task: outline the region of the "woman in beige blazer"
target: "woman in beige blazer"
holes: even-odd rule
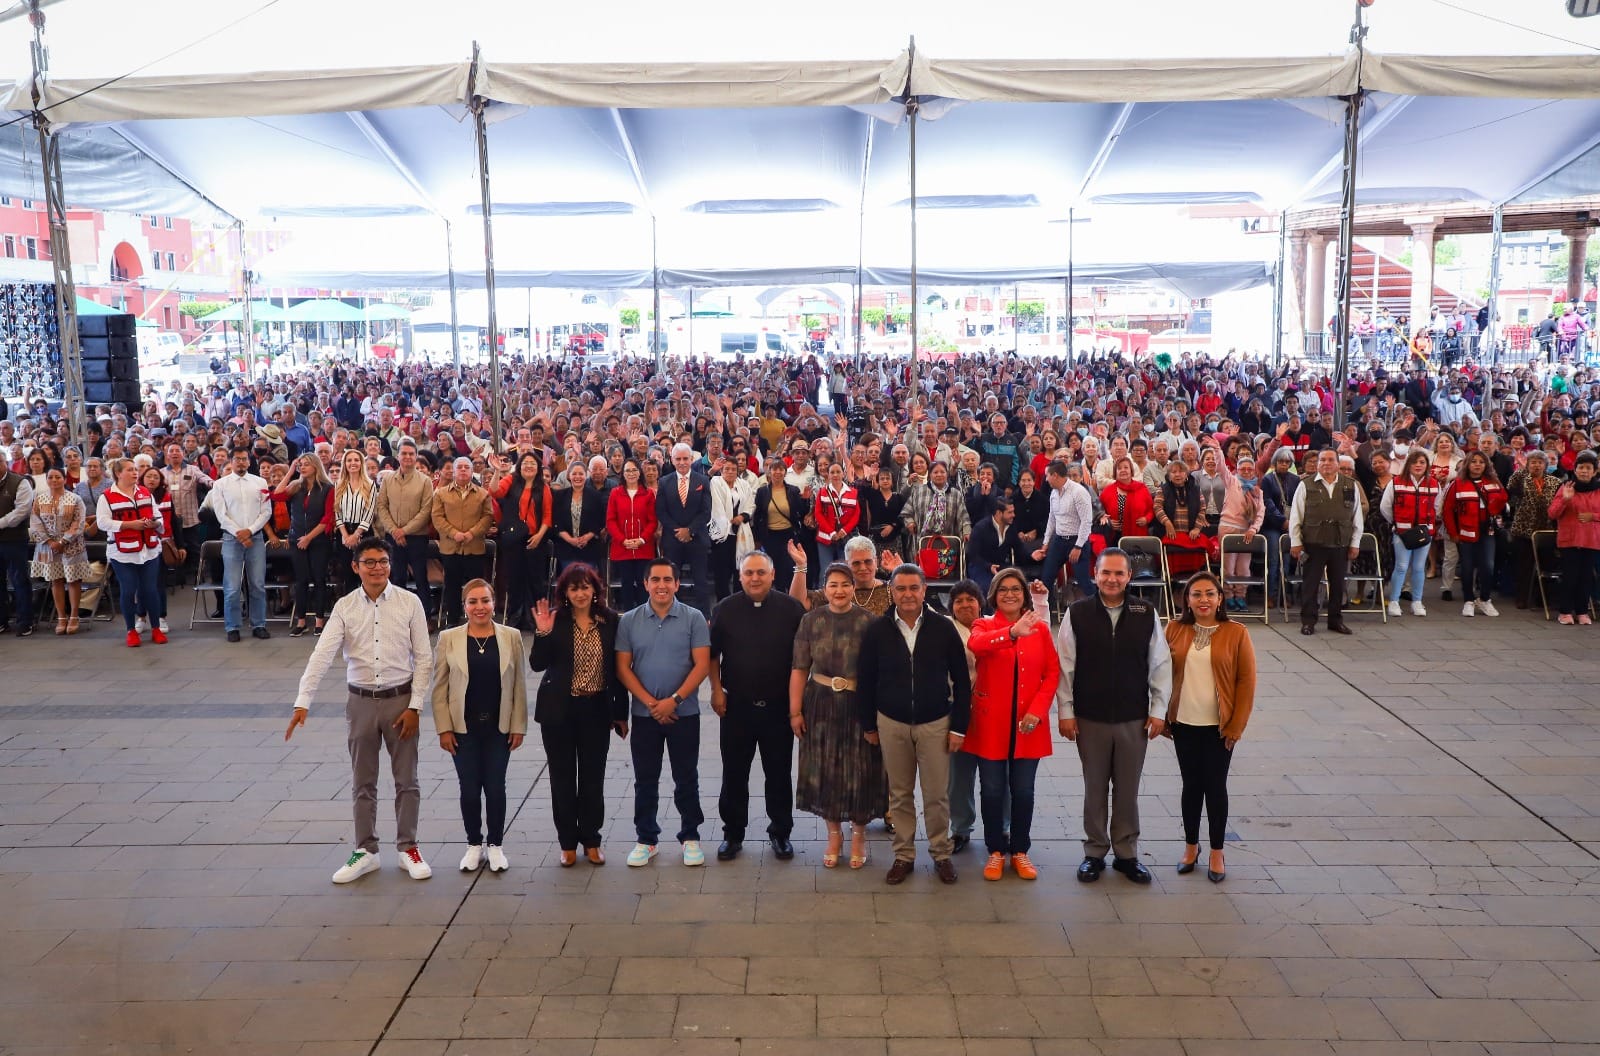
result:
[[[520,747],[527,727],[526,661],[522,653],[522,636],[516,629],[495,623],[493,589],[484,579],[472,579],[462,588],[467,623],[441,632],[437,642],[431,703],[441,748],[452,756],[460,784],[460,800],[468,847],[460,863],[461,871],[476,871],[487,858],[490,871],[504,871],[509,864],[502,846],[506,813],[506,778],[511,752]],[[487,849],[484,842],[481,807],[487,806]]]

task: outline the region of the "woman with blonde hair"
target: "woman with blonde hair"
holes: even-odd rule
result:
[[[364,456],[357,450],[347,449],[341,457],[339,479],[333,493],[334,513],[334,550],[331,561],[344,572],[346,590],[354,590],[360,583],[353,570],[353,548],[363,539],[373,534],[377,490],[367,473]]]
[[[288,537],[294,577],[295,611],[298,618],[290,633],[291,638],[301,636],[307,631],[307,618],[313,619],[315,633],[321,634],[325,616],[330,610],[328,574],[334,528],[335,488],[320,457],[312,452],[304,452],[296,459],[290,475],[273,495],[274,500],[287,502],[290,520]]]

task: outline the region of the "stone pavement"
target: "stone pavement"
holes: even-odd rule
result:
[[[737,863],[684,869],[669,846],[652,868],[628,870],[631,769],[613,741],[606,868],[558,868],[537,736],[516,755],[511,772],[510,872],[462,876],[454,773],[430,734],[423,744],[423,846],[437,873],[424,884],[407,879],[386,846],[384,871],[343,889],[328,883],[349,839],[348,773],[334,677],[292,745],[282,742],[290,699],[311,639],[226,645],[219,632],[175,632],[171,646],[125,651],[105,623],[79,639],[0,640],[0,1054],[18,1056],[98,1054],[624,1056],[1117,1054],[1121,1056],[1600,1052],[1600,634],[1519,614],[1463,621],[1440,604],[1428,620],[1357,618],[1354,638],[1253,625],[1263,673],[1255,720],[1236,755],[1227,883],[1178,876],[1177,771],[1167,741],[1152,750],[1144,788],[1144,853],[1157,882],[1140,890],[1112,873],[1091,887],[1075,883],[1081,790],[1075,753],[1060,751],[1042,767],[1035,853],[1041,880],[983,883],[975,850],[960,856],[961,883],[944,889],[923,862],[902,888],[883,886],[889,844],[876,828],[868,870],[820,869],[820,822],[799,820],[795,861],[780,863],[755,841]],[[701,798],[714,822],[718,772],[714,718],[703,736]]]

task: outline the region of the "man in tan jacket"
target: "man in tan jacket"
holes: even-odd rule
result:
[[[400,469],[385,476],[379,488],[376,503],[380,532],[389,536],[394,554],[390,575],[391,582],[402,588],[406,588],[409,571],[412,590],[421,598],[430,621],[435,614],[427,571],[429,549],[427,531],[432,519],[434,488],[430,477],[416,468],[418,456],[416,445],[402,440],[399,450]]]
[[[462,586],[467,581],[484,575],[485,540],[492,523],[491,498],[486,490],[473,482],[473,467],[470,458],[462,457],[454,460],[450,483],[434,491],[431,517],[437,533],[444,573],[442,608],[444,625],[451,626],[462,620]]]

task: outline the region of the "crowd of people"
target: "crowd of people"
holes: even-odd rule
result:
[[[671,767],[686,864],[703,862],[697,773],[700,687],[708,682],[725,762],[720,857],[737,856],[746,835],[749,767],[759,754],[768,780],[769,841],[786,858],[794,806],[826,819],[829,863],[867,861],[866,823],[885,815],[895,834],[891,883],[911,872],[918,786],[935,869],[944,880],[982,813],[985,845],[1027,877],[1033,772],[1049,750],[1048,709],[1084,757],[1087,781],[1085,880],[1105,858],[1137,879],[1137,743],[1170,731],[1185,773],[1185,840],[1198,855],[1199,804],[1225,816],[1227,756],[1250,710],[1249,636],[1216,628],[1265,604],[1292,604],[1283,586],[1298,580],[1301,633],[1316,633],[1325,596],[1328,629],[1342,634],[1350,564],[1381,556],[1388,615],[1426,616],[1430,588],[1465,617],[1497,616],[1496,596],[1536,607],[1553,572],[1560,625],[1590,625],[1600,556],[1600,375],[1564,361],[1496,370],[1416,358],[1399,371],[1376,361],[1341,386],[1300,366],[1244,357],[1032,359],[987,354],[920,363],[846,356],[723,363],[508,361],[496,417],[486,369],[337,363],[271,377],[150,386],[142,407],[98,406],[80,443],[38,402],[0,422],[1,631],[27,637],[48,605],[59,636],[83,633],[90,589],[114,579],[129,647],[170,641],[165,602],[174,584],[214,576],[227,640],[268,637],[272,609],[318,640],[299,702],[345,648],[359,843],[344,880],[377,866],[372,824],[380,742],[389,750],[400,798],[401,852],[416,875],[416,713],[430,697],[441,744],[461,774],[470,866],[504,867],[504,771],[527,726],[519,632],[530,632],[562,861],[601,861],[598,794],[610,735],[627,736],[636,777],[635,866],[655,856],[662,754]],[[1176,584],[1180,611],[1162,632],[1149,605],[1125,592],[1139,565],[1134,539],[1157,539],[1176,569],[1214,569]],[[1264,553],[1222,553],[1222,538],[1265,539]],[[1074,663],[1084,636],[1108,662]],[[209,540],[219,541],[219,570],[198,567]]]

